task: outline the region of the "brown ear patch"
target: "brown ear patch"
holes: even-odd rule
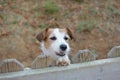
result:
[[[45,40],[47,38],[48,34],[48,29],[50,28],[45,28],[45,29],[38,34],[37,33],[36,39],[40,41],[40,42]]]
[[[67,32],[71,39],[76,40],[74,35],[73,34],[72,30],[68,28],[66,28]]]

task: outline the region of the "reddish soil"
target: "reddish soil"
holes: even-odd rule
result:
[[[39,48],[39,43],[36,39],[35,37],[37,33],[41,31],[43,28],[51,26],[55,26],[57,22],[57,24],[62,27],[67,27],[71,28],[74,32],[75,33],[76,41],[71,41],[71,48],[72,46],[71,56],[72,56],[79,50],[85,49],[89,49],[94,52],[98,55],[98,59],[106,58],[106,55],[108,52],[112,47],[120,45],[120,1],[118,0],[83,0],[83,2],[78,2],[74,0],[50,0],[52,1],[46,0],[40,0],[36,1],[32,0],[3,0],[1,1],[0,2],[0,61],[4,59],[13,58],[15,58],[21,62],[26,66],[30,66],[30,65],[35,58],[36,56],[40,55],[41,52]],[[49,5],[49,7],[44,6],[47,2]],[[51,5],[52,6],[51,3],[56,4],[50,9]],[[58,8],[53,8],[56,7]]]

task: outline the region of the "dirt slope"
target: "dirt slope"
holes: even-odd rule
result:
[[[76,42],[72,41],[71,43],[72,49],[72,55],[81,49],[89,49],[98,54],[98,59],[104,58],[106,57],[106,53],[114,46],[120,45],[120,1],[118,0],[81,0],[81,2],[78,1],[80,0],[1,0],[0,3],[0,60],[2,60],[8,58],[15,58],[22,62],[25,66],[29,66],[31,62],[35,59],[35,57],[39,55],[41,52],[39,48],[39,42],[35,39],[35,35],[44,28],[50,26],[54,26],[55,23],[59,24],[59,26],[64,27],[70,27],[74,32],[77,39],[77,41]]]

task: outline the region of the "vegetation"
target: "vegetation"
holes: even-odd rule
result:
[[[35,37],[42,29],[51,26],[58,26],[58,23],[61,28],[68,27],[72,29],[77,39],[77,41],[71,43],[72,49],[72,53],[70,56],[77,52],[79,50],[84,49],[88,49],[93,50],[97,53],[99,58],[105,58],[107,51],[109,51],[112,47],[120,44],[120,35],[119,37],[120,31],[120,0],[0,0],[0,60],[7,58],[15,58],[22,62],[24,65],[29,66],[30,64],[36,56],[38,56],[41,52],[39,48],[39,43]]]
[[[46,2],[44,5],[45,13],[48,14],[52,14],[58,12],[58,7],[55,3],[51,2]]]
[[[95,20],[87,20],[83,21],[80,21],[78,25],[78,31],[80,32],[84,31],[85,33],[86,31],[89,32],[93,29],[95,28]]]

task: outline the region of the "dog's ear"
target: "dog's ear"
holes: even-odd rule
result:
[[[37,34],[36,39],[40,41],[40,42],[45,40],[47,37],[48,28],[45,28],[45,29],[41,31],[41,32]]]
[[[71,39],[74,39],[72,40],[76,41],[76,39],[74,35],[73,34],[72,30],[70,28],[66,28],[67,32]]]

